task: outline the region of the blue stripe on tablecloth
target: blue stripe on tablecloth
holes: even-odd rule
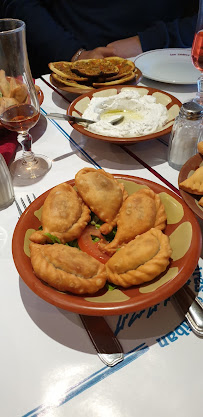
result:
[[[152,168],[141,159],[139,158],[130,150],[124,145],[120,145],[120,149],[121,148],[132,157],[138,161],[139,163],[151,172],[158,178],[166,185],[179,195],[180,195],[179,190],[174,187],[171,183],[162,176],[155,170]],[[49,119],[50,121],[70,142],[90,163],[94,165],[95,168],[100,169],[101,169],[101,167],[97,162],[92,159],[90,155],[79,146],[63,128],[54,120],[50,118]],[[40,110],[42,114],[46,116],[47,112],[40,107]],[[164,142],[161,142],[164,143],[166,147],[168,145]]]
[[[158,178],[166,185],[179,195],[180,195],[179,190],[178,190],[168,181],[155,170],[152,168],[140,158],[139,158],[135,155],[133,151],[129,150],[125,145],[120,145],[120,149],[121,148],[133,158],[137,160],[144,167],[151,172]],[[89,161],[94,164],[96,168],[101,168],[83,149],[79,147],[75,141],[55,122],[51,119],[49,120],[57,127],[62,130],[62,132],[70,141],[73,145],[77,147],[79,151],[84,152],[85,152],[85,156]],[[41,76],[42,81],[58,94],[66,101],[70,104],[70,100],[64,95],[60,92],[51,84],[42,77]],[[166,142],[161,138],[157,138],[158,141],[168,147],[168,143]],[[46,114],[47,113],[43,110],[44,114]]]
[[[54,120],[50,118],[49,119],[50,121],[70,142],[90,163],[94,165],[95,168],[100,169],[101,169],[101,167],[97,162],[92,159],[90,155],[79,146],[63,128]],[[180,195],[179,191],[168,181],[152,168],[141,159],[139,158],[131,151],[124,145],[120,145],[121,148],[132,157],[135,159],[143,166],[151,172],[158,178],[167,185],[174,191],[178,194]],[[46,116],[47,112],[41,107],[40,106],[40,110],[42,114]],[[167,146],[167,144],[163,142],[166,146]]]
[[[66,101],[70,104],[71,104],[71,100],[68,99],[64,93],[63,95],[61,91],[60,91],[51,84],[44,78],[43,77],[43,76],[40,77],[44,83],[48,85],[48,87],[52,89],[54,91]]]
[[[121,148],[133,158],[148,170],[159,179],[166,185],[170,188],[177,194],[180,196],[180,191],[175,187],[171,183],[155,170],[146,163],[129,149],[124,145],[121,145]]]
[[[141,356],[149,350],[149,346],[144,343],[142,343],[124,355],[124,360],[113,367],[106,366],[102,368],[98,371],[94,373],[87,378],[82,381],[69,389],[62,400],[60,404],[57,404],[57,407],[62,406],[73,398],[90,388],[105,378],[111,375],[129,364],[133,361]],[[21,417],[40,417],[41,413],[43,413],[56,408],[52,406],[45,406],[41,405]]]
[[[50,122],[67,138],[70,142],[88,161],[96,167],[94,168],[101,169],[101,167],[97,162],[92,159],[90,155],[79,146],[71,137],[56,121],[50,118],[49,117]],[[40,108],[40,112],[44,115],[46,116],[47,112],[41,107]]]

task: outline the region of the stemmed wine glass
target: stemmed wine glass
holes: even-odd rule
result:
[[[34,179],[43,175],[51,168],[51,161],[45,156],[39,155],[35,155],[32,151],[31,147],[32,143],[32,137],[29,131],[39,121],[40,112],[40,108],[28,61],[25,34],[25,22],[15,19],[0,19],[0,122],[3,127],[18,133],[17,141],[21,144],[23,151],[22,157],[15,160],[10,167],[11,174],[15,177],[19,177],[25,179]]]
[[[192,47],[191,55],[194,66],[200,71],[201,71],[201,75],[197,82],[198,90],[195,100],[196,101],[200,104],[203,105],[203,0],[199,0],[199,9],[197,21],[195,34]]]

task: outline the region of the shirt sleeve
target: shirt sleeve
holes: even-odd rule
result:
[[[142,47],[144,52],[148,50],[167,48],[184,48],[191,47],[193,41],[197,19],[197,14],[192,17],[188,17],[181,19],[175,19],[174,21],[168,22],[159,21],[155,22],[153,26],[150,27],[144,31],[138,33]]]
[[[28,55],[31,69],[33,77],[38,77],[49,72],[48,63],[65,60],[70,61],[75,52],[82,47],[85,48],[85,45],[81,45],[81,41],[75,38],[72,32],[65,29],[56,22],[46,8],[42,5],[40,1],[34,0],[2,0],[2,9],[3,17],[9,17],[21,19],[26,23],[26,36]]]

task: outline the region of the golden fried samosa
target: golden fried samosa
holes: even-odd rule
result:
[[[94,258],[76,248],[65,245],[58,244],[56,243],[52,245],[41,245],[33,243],[30,243],[30,254],[31,262],[35,275],[39,278],[60,291],[68,291],[77,294],[92,294],[103,288],[106,282],[106,273],[105,266]]]
[[[124,202],[119,213],[117,223],[117,231],[114,239],[110,243],[105,246],[101,242],[100,248],[106,252],[110,254],[114,253],[118,247],[119,247],[135,238],[136,236],[141,234],[147,231],[153,227],[162,230],[165,228],[167,218],[164,206],[161,201],[159,195],[155,193],[150,189],[140,189],[140,190],[130,195]]]
[[[2,68],[0,71],[0,92],[2,93],[3,97],[10,97],[10,84],[7,78],[4,70]]]
[[[44,202],[41,220],[43,230],[36,231],[29,237],[32,242],[43,244],[47,242],[53,242],[46,234],[50,234],[56,236],[62,244],[78,238],[90,220],[90,211],[86,204],[82,200],[81,198],[71,185],[66,183],[62,183],[51,190]]]
[[[88,206],[98,217],[98,218],[104,222],[100,228],[101,233],[108,234],[113,228],[117,222],[117,216],[122,205],[124,200],[128,195],[124,188],[123,184],[121,184],[110,174],[101,169],[87,168],[83,168],[76,174],[75,179],[75,183],[79,193],[84,201]]]
[[[161,232],[163,231],[153,228],[146,232],[140,235],[117,251],[108,261],[105,265],[107,273],[108,281],[120,286],[127,288],[128,287],[150,281],[159,275],[167,268],[172,251],[170,247],[168,236]]]
[[[0,97],[0,114],[4,112],[6,109],[10,107],[18,104],[18,102],[15,98],[5,97]]]
[[[188,178],[179,184],[179,188],[189,193],[200,195],[203,195],[203,166],[201,166]]]
[[[28,94],[28,92],[27,88],[25,84],[19,84],[21,85],[16,85],[16,87],[12,89],[10,93],[10,97],[12,97],[16,99],[19,104],[20,102],[20,104],[25,102],[27,98]]]
[[[199,142],[197,145],[197,149],[199,153],[203,155],[203,141]]]
[[[203,206],[203,197],[201,197],[198,203],[202,208]]]

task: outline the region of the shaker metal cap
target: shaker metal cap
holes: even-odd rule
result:
[[[180,110],[180,115],[183,116],[184,116],[189,119],[198,119],[202,117],[203,115],[203,106],[199,105],[197,102],[193,101],[188,101],[190,102],[183,103],[183,104]]]

